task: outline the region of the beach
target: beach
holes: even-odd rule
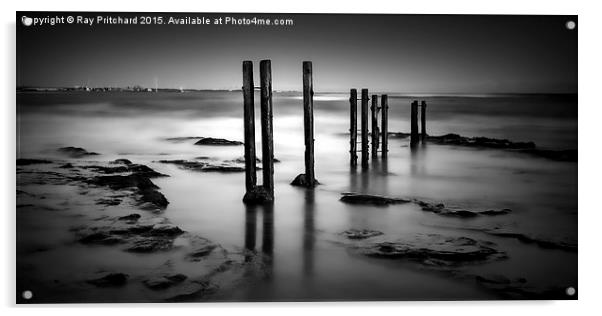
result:
[[[408,137],[390,135],[388,159],[371,159],[368,171],[349,166],[349,93],[315,93],[315,177],[321,184],[312,190],[289,185],[304,169],[303,110],[300,92],[275,92],[274,99],[275,196],[273,205],[252,207],[242,203],[245,187],[242,145],[194,145],[207,137],[243,142],[242,95],[240,91],[139,92],[71,92],[17,92],[17,295],[26,290],[34,291],[33,302],[279,301],[515,299],[575,299],[565,293],[568,287],[577,287],[577,159],[557,159],[514,150],[429,143],[411,151]],[[577,150],[577,95],[407,95],[389,92],[389,132],[408,133],[411,100],[427,101],[428,135],[454,134],[535,143],[539,150]],[[343,197],[360,194],[398,200],[390,203],[368,203]],[[131,178],[133,185],[111,182],[117,175]],[[260,126],[256,124],[257,156],[261,159]],[[157,242],[150,248],[135,247],[150,240]],[[71,147],[85,150],[57,150]]]

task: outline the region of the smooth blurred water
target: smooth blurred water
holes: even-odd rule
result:
[[[552,161],[512,152],[429,145],[411,153],[406,140],[390,139],[389,159],[373,161],[369,172],[354,171],[349,168],[348,137],[348,94],[315,94],[315,151],[316,177],[322,184],[314,192],[290,186],[290,181],[303,170],[303,117],[301,96],[297,93],[276,93],[274,97],[274,152],[280,163],[275,164],[275,203],[272,210],[248,209],[241,202],[244,191],[244,174],[197,173],[155,162],[161,159],[192,159],[201,155],[231,160],[243,156],[243,147],[193,146],[194,141],[170,142],[164,138],[191,136],[217,137],[243,141],[241,92],[146,93],[17,93],[18,157],[56,157],[55,148],[65,146],[77,146],[103,154],[92,158],[107,161],[120,157],[145,164],[172,177],[153,180],[170,202],[164,215],[183,229],[206,237],[235,250],[251,245],[272,255],[271,276],[223,295],[224,300],[264,300],[417,299],[492,298],[491,294],[479,290],[473,285],[399,263],[358,257],[340,245],[338,233],[350,228],[364,228],[380,230],[393,237],[425,233],[465,236],[493,241],[509,254],[509,260],[464,269],[528,279],[538,285],[567,286],[576,284],[576,253],[546,249],[484,234],[472,228],[502,226],[533,235],[577,241],[577,164]],[[435,135],[449,133],[510,139],[514,141],[534,141],[540,148],[577,149],[577,99],[572,96],[515,96],[445,97],[441,96],[411,97],[392,94],[389,99],[389,130],[407,132],[409,128],[409,103],[415,99],[427,101],[428,134]],[[423,199],[478,211],[511,207],[513,213],[505,216],[470,219],[445,218],[422,211],[412,204],[382,208],[351,206],[339,202],[340,193],[349,191]],[[260,157],[260,127],[256,123],[257,150]],[[96,252],[100,259],[111,262],[111,258]]]

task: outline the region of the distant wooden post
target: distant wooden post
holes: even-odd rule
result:
[[[251,61],[243,61],[243,88],[244,110],[244,147],[245,169],[245,182],[247,194],[255,189],[256,185],[256,153],[255,146],[254,101],[253,62]]]
[[[368,168],[369,153],[368,152],[369,148],[368,141],[368,99],[369,101],[368,93],[368,89],[362,89],[361,98],[361,139],[362,161],[362,168]]]
[[[421,140],[423,144],[426,140],[427,135],[426,132],[426,108],[427,106],[426,101],[422,101],[421,104]]]
[[[413,101],[411,104],[411,125],[410,146],[413,147],[417,144],[419,140],[418,133],[418,101]]]
[[[303,61],[303,96],[304,118],[305,155],[305,173],[297,176],[291,184],[311,188],[318,184],[315,178],[314,161],[314,141],[313,118],[313,95],[312,62],[308,61]]]
[[[273,128],[272,95],[271,60],[262,60],[260,63],[260,83],[261,117],[262,145],[263,187],[268,196],[269,201],[274,199],[274,188],[273,175],[274,171],[273,166]]]
[[[357,166],[357,89],[351,89],[350,92],[350,100],[349,98],[350,104],[350,162],[351,166]]]
[[[373,159],[377,157],[379,144],[379,132],[377,116],[378,110],[378,95],[372,95],[371,110],[371,145],[372,145],[371,149],[372,157]]]
[[[386,158],[388,153],[388,96],[386,95],[382,95],[381,98],[381,118],[382,122],[381,125],[382,147],[381,145],[382,158]]]

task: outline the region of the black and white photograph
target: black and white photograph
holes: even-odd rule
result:
[[[16,158],[16,196],[15,215],[15,298],[17,305],[65,303],[143,303],[575,300],[579,299],[578,269],[578,15],[539,14],[249,13],[210,12],[16,11]]]

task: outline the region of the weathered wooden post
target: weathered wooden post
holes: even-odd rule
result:
[[[261,110],[262,149],[263,183],[263,187],[267,194],[268,200],[273,200],[274,196],[273,169],[273,133],[272,88],[271,65],[271,60],[262,60],[260,63],[260,88]]]
[[[378,95],[372,95],[371,110],[371,143],[372,147],[371,148],[372,158],[374,159],[377,157],[379,144],[378,145],[379,139],[379,132],[377,116],[378,110]]]
[[[314,141],[313,118],[313,96],[312,61],[303,61],[303,97],[304,119],[305,154],[305,173],[299,175],[293,180],[292,185],[303,186],[310,188],[312,188],[318,183],[315,178],[314,161]]]
[[[362,161],[362,168],[367,169],[369,165],[368,164],[369,156],[368,149],[369,151],[368,138],[368,99],[369,101],[368,93],[368,89],[362,89],[361,96],[361,139]]]
[[[427,135],[426,132],[426,108],[427,106],[426,101],[422,101],[421,104],[421,140],[423,144],[424,142],[425,144]]]
[[[418,135],[418,101],[413,101],[411,104],[411,125],[410,146],[413,147],[417,144],[419,140]]]
[[[350,162],[351,166],[357,166],[357,89],[351,89],[350,92],[350,100],[349,98],[350,104]]]
[[[386,94],[381,96],[381,118],[382,122],[381,125],[382,147],[381,145],[382,158],[386,158],[388,153],[388,97]]]
[[[254,190],[256,186],[256,160],[255,139],[254,94],[253,71],[253,65],[252,61],[243,61],[243,88],[244,110],[244,147],[245,169],[245,177],[246,193],[248,194]]]

